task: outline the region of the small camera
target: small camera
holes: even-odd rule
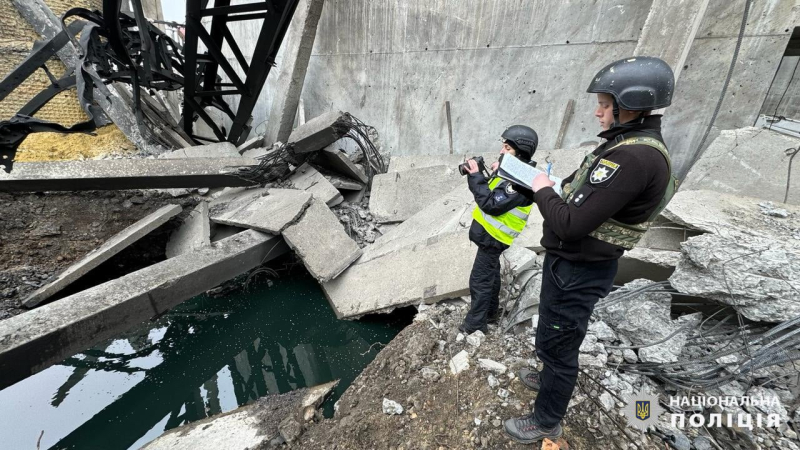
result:
[[[477,156],[470,159],[474,160],[477,164],[480,172],[486,172],[486,169],[484,159],[482,156]],[[468,170],[469,166],[466,161],[458,166],[459,173],[463,176],[469,174]]]

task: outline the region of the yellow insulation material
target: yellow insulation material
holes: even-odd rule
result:
[[[64,160],[87,159],[106,154],[120,154],[136,151],[135,147],[115,125],[109,125],[99,129],[95,132],[97,136],[92,136],[81,133],[68,134],[52,133],[35,133],[28,136],[19,147],[15,162],[45,161]]]

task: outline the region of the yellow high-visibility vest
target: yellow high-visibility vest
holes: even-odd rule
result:
[[[490,235],[502,243],[507,245],[511,245],[514,239],[521,233],[525,226],[531,210],[532,205],[517,207],[505,213],[498,216],[493,216],[484,212],[476,205],[473,211],[473,219],[480,223]],[[493,177],[489,183],[489,188],[492,190],[503,180],[498,177]]]

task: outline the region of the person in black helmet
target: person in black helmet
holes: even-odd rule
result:
[[[459,328],[464,334],[470,334],[478,330],[488,332],[487,323],[496,321],[499,316],[499,296],[501,285],[501,274],[500,255],[510,244],[524,225],[533,203],[533,194],[528,187],[518,186],[494,176],[487,180],[479,170],[475,160],[468,160],[468,184],[476,202],[469,237],[478,247],[469,282],[471,298],[471,307]],[[524,125],[515,125],[508,128],[502,135],[503,146],[500,151],[501,155],[508,153],[525,162],[529,162],[538,145],[538,136],[534,130]],[[494,163],[491,169],[494,174],[498,163]]]
[[[633,248],[649,225],[670,199],[677,183],[671,173],[671,163],[661,135],[661,116],[651,112],[670,105],[674,86],[673,72],[663,60],[650,57],[635,57],[613,62],[600,71],[589,85],[588,92],[597,94],[596,116],[603,131],[598,136],[606,140],[586,158],[580,168],[562,182],[563,197],[555,192],[552,181],[539,174],[532,183],[536,204],[544,219],[542,245],[546,250],[543,271],[535,352],[544,366],[542,372],[526,368],[520,371],[520,380],[526,387],[538,391],[533,413],[505,421],[505,430],[515,441],[532,443],[544,438],[555,439],[563,433],[560,422],[564,416],[577,380],[579,348],[587,331],[588,321],[597,301],[609,293],[617,270],[618,259],[626,249]]]

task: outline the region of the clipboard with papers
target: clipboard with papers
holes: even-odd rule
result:
[[[497,176],[530,189],[534,178],[541,173],[548,173],[521,161],[509,153],[506,153],[501,156],[499,166],[497,170]],[[560,196],[562,192],[561,187],[562,179],[551,174],[548,174],[549,179],[555,182],[553,188]]]

